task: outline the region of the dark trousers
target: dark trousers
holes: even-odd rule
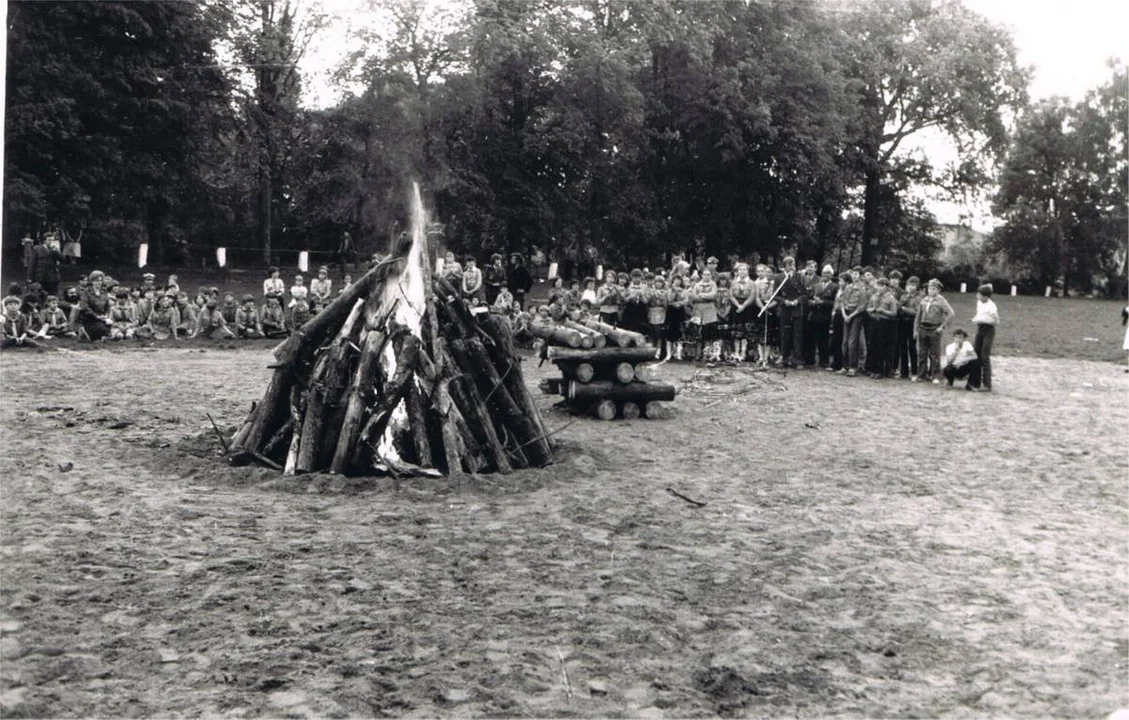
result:
[[[996,327],[994,325],[978,324],[974,342],[974,349],[981,367],[982,383],[984,388],[991,389],[992,385],[991,366],[991,351],[994,340]]]
[[[918,366],[917,343],[913,336],[914,319],[910,317],[900,317],[897,321],[897,366],[903,378],[918,374]]]
[[[780,315],[780,346],[782,361],[786,364],[802,364],[803,330],[804,323],[801,308],[782,308]]]
[[[821,317],[809,318],[805,325],[805,362],[810,365],[819,364],[822,368],[830,365],[831,360],[829,356],[830,334],[830,319]]]
[[[880,361],[880,354],[876,339],[874,334],[876,329],[874,318],[867,313],[863,313],[863,330],[865,345],[865,354],[864,367],[866,372],[871,373],[877,372],[877,367]]]
[[[513,293],[514,299],[519,303],[519,307],[525,311],[526,295],[525,291],[515,290]]]
[[[950,364],[944,368],[942,372],[947,381],[951,385],[955,379],[968,377],[967,386],[974,388],[979,388],[981,384],[981,363],[979,359],[975,359],[958,368]]]
[[[831,325],[830,346],[830,367],[835,370],[839,370],[844,366],[843,345],[844,325],[842,315],[837,312],[833,314]]]
[[[892,374],[894,366],[893,359],[893,353],[896,335],[896,320],[877,317],[873,317],[870,324],[872,341],[868,341],[868,364],[871,368],[871,372],[884,377]]]

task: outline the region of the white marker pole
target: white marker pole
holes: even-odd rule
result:
[[[138,248],[138,268],[143,268],[147,266],[148,247],[148,243],[141,243]]]
[[[223,268],[226,266],[226,248],[222,247],[218,247],[216,250],[216,259],[218,267]]]
[[[603,280],[604,270],[602,264],[597,266],[596,274],[596,278],[599,282]]]
[[[1050,286],[1046,286],[1045,293],[1045,297],[1050,299],[1052,291],[1052,287]]]
[[[298,258],[298,269],[304,273],[308,273],[308,266],[309,255],[308,251],[300,251]]]
[[[1011,287],[1011,296],[1013,297],[1017,296],[1017,286],[1013,284]]]
[[[552,262],[549,266],[548,275],[548,279],[551,280],[555,279],[557,277],[558,269],[558,262]]]
[[[967,283],[962,282],[960,286],[960,293],[962,293],[963,294],[967,292]]]

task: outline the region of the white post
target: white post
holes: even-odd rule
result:
[[[549,266],[548,275],[548,279],[551,281],[557,277],[558,269],[558,262],[552,262]]]
[[[148,243],[141,243],[138,248],[138,268],[143,268],[147,266],[148,247]]]
[[[596,279],[601,282],[603,278],[604,270],[602,264],[597,266],[596,273]]]
[[[308,251],[300,251],[298,259],[298,269],[304,273],[308,273],[309,263],[308,265],[309,255]]]
[[[962,293],[963,294],[967,292],[967,283],[962,282],[960,286],[960,293]]]
[[[1011,287],[1011,296],[1013,297],[1017,296],[1017,286],[1013,284]]]
[[[1051,298],[1052,288],[1051,286],[1046,286],[1045,295],[1046,298]]]
[[[216,259],[218,267],[223,268],[226,266],[226,248],[220,247],[216,249]]]

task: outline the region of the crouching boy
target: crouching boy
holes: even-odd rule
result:
[[[19,296],[11,295],[3,298],[3,330],[0,336],[0,348],[23,347],[38,347],[38,344],[29,338],[29,320],[21,311],[23,301]]]
[[[959,328],[953,331],[953,342],[947,345],[941,361],[942,372],[949,388],[953,387],[954,380],[960,378],[967,378],[966,390],[973,391],[979,391],[981,383],[981,363],[977,357],[972,343],[968,341],[967,335],[963,329]]]
[[[259,314],[255,307],[253,294],[244,294],[242,298],[242,303],[235,315],[235,323],[236,333],[239,337],[252,339],[264,337],[263,329],[260,323]]]

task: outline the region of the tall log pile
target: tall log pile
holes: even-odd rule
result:
[[[643,335],[595,321],[574,322],[566,320],[558,323],[535,323],[530,330],[545,343],[544,357],[554,363],[561,372],[561,377],[543,380],[540,385],[542,393],[564,396],[563,404],[577,413],[592,413],[603,420],[667,417],[667,408],[661,403],[675,399],[675,386],[653,380],[653,370],[656,351]]]
[[[229,445],[229,459],[236,464],[256,462],[293,474],[327,472],[354,475],[455,475],[547,466],[553,462],[553,451],[537,408],[527,389],[508,323],[498,316],[473,314],[454,289],[431,273],[432,262],[420,220],[411,246],[373,268],[275,350],[274,372],[260,402],[256,403]]]

